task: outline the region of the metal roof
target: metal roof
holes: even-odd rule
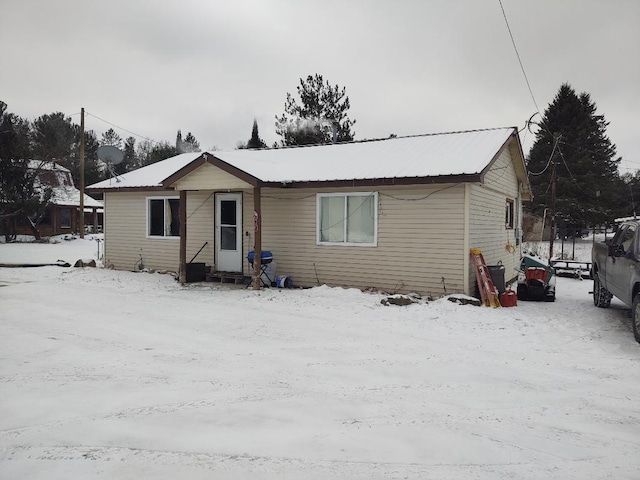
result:
[[[423,135],[324,145],[258,150],[235,150],[182,154],[122,175],[117,179],[108,180],[89,186],[94,189],[149,187],[160,187],[163,181],[191,163],[205,153],[263,182],[280,182],[284,183],[337,181],[371,179],[393,179],[465,175],[478,175],[485,169],[513,134],[517,135],[516,128],[511,127],[492,129]]]

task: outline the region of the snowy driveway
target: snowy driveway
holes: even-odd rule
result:
[[[308,290],[260,291],[222,288],[207,284],[181,287],[169,276],[101,270],[48,267],[37,269],[0,269],[0,381],[0,478],[237,479],[417,478],[424,479],[640,479],[640,347],[633,339],[628,311],[616,300],[608,311],[594,308],[589,294],[591,282],[559,278],[556,303],[521,303],[515,308],[492,309],[455,305],[445,300],[406,307],[383,307],[378,296],[349,290],[320,287]]]

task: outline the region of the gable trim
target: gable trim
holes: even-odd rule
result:
[[[161,182],[162,186],[166,188],[172,187],[175,183],[193,172],[202,166],[207,163],[218,168],[223,171],[249,184],[254,187],[258,187],[262,185],[261,180],[223,161],[211,154],[205,152],[202,155],[168,177]]]
[[[512,148],[510,155],[515,170],[517,179],[523,186],[523,196],[522,200],[528,201],[532,199],[529,179],[522,149],[519,137],[517,134],[517,130],[514,126],[512,133],[498,150],[487,165],[480,174],[481,179],[481,183],[484,183],[484,178],[486,174],[493,166],[505,149],[514,146],[516,155],[515,156]]]

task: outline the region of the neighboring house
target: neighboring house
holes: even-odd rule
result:
[[[38,173],[35,182],[36,190],[42,190],[46,187],[52,187],[52,196],[43,219],[38,226],[40,234],[44,236],[78,232],[78,218],[80,203],[80,192],[74,185],[71,173],[68,169],[53,162],[45,161],[30,160],[28,168]],[[98,228],[101,223],[103,212],[103,206],[101,202],[85,194],[84,199],[84,216],[85,224]],[[33,233],[28,224],[19,222],[16,226],[16,234],[24,234],[29,235]]]
[[[475,276],[468,251],[480,247],[488,264],[504,264],[507,280],[515,279],[520,257],[522,202],[532,198],[517,128],[501,128],[325,145],[276,149],[183,154],[90,186],[91,191],[105,193],[105,262],[119,269],[131,270],[141,258],[145,267],[179,271],[184,282],[184,266],[204,246],[195,261],[204,262],[214,270],[252,275],[246,256],[255,247],[272,252],[278,275],[288,275],[296,286],[330,285],[438,295],[453,292],[475,295]]]

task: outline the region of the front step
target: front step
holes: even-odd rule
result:
[[[243,274],[234,272],[211,272],[206,275],[206,281],[212,282],[227,283],[240,284],[244,284],[249,277],[245,277]]]

